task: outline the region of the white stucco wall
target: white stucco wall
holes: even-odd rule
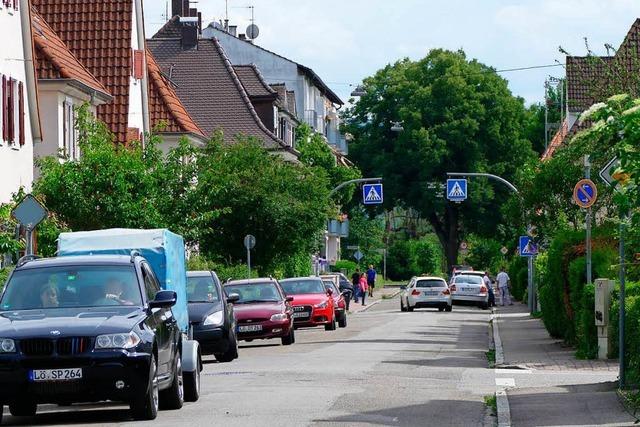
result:
[[[23,186],[27,191],[31,190],[33,178],[33,143],[26,84],[26,76],[25,67],[33,65],[24,61],[24,52],[22,38],[21,13],[29,14],[27,10],[16,11],[11,7],[4,6],[0,1],[0,34],[5,41],[0,56],[0,74],[7,76],[23,83],[25,143],[21,148],[17,142],[13,147],[4,141],[0,141],[0,203],[10,201],[12,193],[16,192]]]
[[[137,80],[130,76],[129,101],[128,122],[128,126],[132,128],[138,128],[141,133],[144,129],[142,92],[143,88],[142,80]],[[136,10],[134,0],[133,4],[131,41],[131,48],[135,50],[144,50],[144,40],[140,41],[138,37],[138,30]]]

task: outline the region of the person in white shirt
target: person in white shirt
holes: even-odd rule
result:
[[[486,287],[487,287],[489,296],[489,302],[488,300],[489,307],[492,307],[496,305],[495,301],[495,297],[491,280],[488,275],[485,271],[485,275],[483,277],[483,282]]]
[[[505,267],[501,267],[500,271],[497,276],[496,279],[501,298],[501,306],[504,306],[506,304],[513,305],[510,295],[509,290],[510,283],[510,279],[508,275],[505,271]]]

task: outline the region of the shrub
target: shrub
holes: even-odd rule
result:
[[[346,271],[345,275],[350,276],[354,272],[358,265],[354,262],[349,260],[338,260],[334,266],[332,266],[332,271],[339,272],[344,271],[342,270]]]
[[[522,257],[514,257],[508,267],[508,273],[511,280],[511,293],[515,300],[523,301],[528,284],[528,263],[526,259]]]
[[[6,267],[4,268],[0,268],[0,290],[1,292],[8,278],[8,277],[13,269],[13,267]]]

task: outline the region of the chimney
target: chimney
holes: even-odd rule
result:
[[[247,40],[247,38],[245,34],[239,34],[238,37],[241,40]]]
[[[172,0],[172,16],[188,16],[189,8],[189,0]]]
[[[237,35],[237,26],[233,25],[230,25],[229,28],[229,32],[232,36],[236,37]]]
[[[180,17],[181,31],[181,42],[183,50],[189,50],[197,47],[198,41],[198,17]]]

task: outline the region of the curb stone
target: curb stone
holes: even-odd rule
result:
[[[507,393],[505,389],[497,386],[496,395],[498,426],[501,427],[511,427],[511,420],[509,404]],[[495,368],[499,368],[504,366],[504,353],[502,343],[499,332],[499,316],[493,307],[491,316],[492,322],[493,338],[495,350]]]

